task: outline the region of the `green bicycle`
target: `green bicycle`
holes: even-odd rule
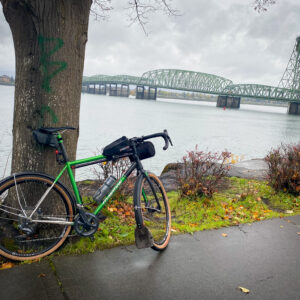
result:
[[[154,138],[161,137],[165,140],[164,151],[172,143],[167,131],[130,139],[123,137],[106,146],[103,151],[103,155],[73,161],[69,161],[63,142],[61,131],[76,129],[71,127],[60,127],[58,128],[40,128],[32,132],[36,140],[40,144],[56,148],[56,157],[58,162],[64,166],[56,178],[50,176],[46,174],[26,172],[11,175],[0,182],[0,255],[13,260],[30,260],[40,258],[50,254],[59,248],[67,238],[73,227],[77,234],[84,237],[92,237],[99,227],[99,213],[126,179],[136,170],[137,174],[134,189],[133,203],[136,223],[135,235],[136,243],[138,248],[152,247],[154,250],[161,251],[165,249],[169,242],[171,230],[171,214],[168,199],[164,188],[158,177],[145,171],[140,160],[155,156],[154,144],[147,140]],[[93,198],[98,204],[97,208],[92,212],[85,210],[72,170],[77,168],[110,161],[116,161],[127,156],[132,164],[118,181],[112,176],[108,177],[104,183],[95,194]],[[66,170],[73,190],[73,194],[59,180]]]

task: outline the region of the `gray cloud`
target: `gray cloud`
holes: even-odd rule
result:
[[[182,15],[178,17],[168,17],[161,14],[150,15],[147,29],[150,33],[147,37],[137,23],[128,27],[130,22],[124,7],[125,2],[118,1],[114,9],[111,13],[109,21],[96,21],[91,17],[89,28],[89,38],[86,50],[86,55],[84,75],[100,74],[118,74],[141,75],[144,71],[161,68],[171,68],[184,69],[215,74],[228,78],[237,83],[255,83],[277,85],[284,71],[294,45],[296,36],[300,34],[300,2],[296,0],[280,0],[265,13],[261,14],[256,13],[251,5],[252,0],[241,1],[237,0],[173,0],[173,6],[180,10]],[[14,71],[14,59],[12,42],[8,25],[0,12],[0,73]]]

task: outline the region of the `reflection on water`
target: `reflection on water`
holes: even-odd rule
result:
[[[78,147],[78,158],[94,155],[97,150],[102,148],[107,144],[124,135],[129,137],[149,134],[167,129],[173,141],[174,147],[170,147],[166,152],[162,150],[163,140],[153,140],[156,147],[156,156],[144,162],[145,167],[159,174],[166,163],[178,161],[187,151],[194,148],[197,143],[200,150],[221,151],[225,149],[237,155],[244,155],[245,159],[264,157],[271,148],[283,143],[298,142],[300,129],[300,116],[287,115],[285,107],[260,106],[241,104],[241,110],[235,110],[216,108],[215,103],[162,99],[157,101],[137,100],[130,98],[111,97],[87,94],[82,94],[80,125],[80,135]],[[0,177],[2,175],[6,160],[11,148],[11,136],[14,87],[0,86],[0,113],[1,121],[0,136],[1,140],[0,147]],[[77,177],[81,178],[84,174],[90,177],[90,169],[78,169]]]

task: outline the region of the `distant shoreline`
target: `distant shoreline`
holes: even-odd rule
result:
[[[15,84],[14,83],[10,83],[0,82],[0,85],[11,86],[15,86]]]
[[[241,104],[268,106],[286,107],[289,105],[286,103],[274,101],[270,101],[264,100],[257,101],[253,99],[247,98],[242,98],[241,100]],[[158,95],[159,98],[166,99],[184,100],[188,100],[197,102],[201,102],[205,101],[215,103],[217,102],[217,99],[207,98],[206,97],[200,98],[191,98],[189,97],[185,98],[178,96],[173,96],[175,95],[170,96],[162,95]],[[9,86],[15,86],[15,83],[8,83],[0,82],[0,85]]]

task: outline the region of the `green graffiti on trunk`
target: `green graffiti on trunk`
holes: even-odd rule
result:
[[[41,67],[43,74],[43,80],[42,87],[46,92],[50,93],[52,90],[50,85],[50,81],[60,72],[66,69],[68,64],[64,61],[52,61],[51,62],[50,57],[61,48],[63,47],[64,43],[62,39],[58,38],[47,38],[43,36],[39,35],[41,36],[38,36],[38,42],[41,52],[41,60],[40,58]],[[46,52],[46,44],[48,43],[54,43],[54,47],[50,50]],[[53,68],[56,67],[58,68]]]
[[[52,109],[48,106],[42,106],[42,108],[40,110],[40,123],[39,127],[42,127],[44,124],[44,116],[47,112],[48,113],[51,115],[52,123],[56,124],[58,120],[57,116],[56,115]]]

